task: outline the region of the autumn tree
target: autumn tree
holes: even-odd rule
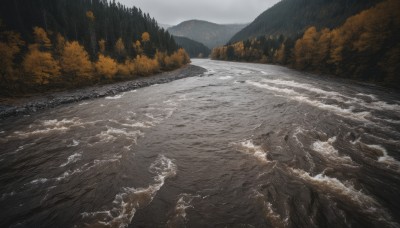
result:
[[[284,64],[286,62],[285,59],[286,58],[285,53],[285,45],[283,42],[280,47],[275,52],[275,62],[280,64]]]
[[[162,68],[162,69],[166,67],[165,60],[166,56],[167,58],[167,53],[163,52],[161,52],[157,50],[155,56],[155,57],[157,60],[159,64],[160,68]]]
[[[141,39],[142,37],[142,42],[149,42],[150,40],[150,34],[147,32],[143,32],[145,33],[142,33]]]
[[[93,57],[96,53],[96,40],[95,23],[95,17],[93,12],[91,11],[87,11],[86,14],[86,16],[89,22],[89,26],[90,42],[92,50],[92,55]]]
[[[121,61],[122,61],[126,53],[125,46],[124,42],[123,42],[122,38],[120,38],[116,41],[115,46],[115,51],[117,55],[116,55],[118,60]]]
[[[92,79],[92,64],[89,59],[88,53],[85,50],[76,40],[72,42],[67,42],[61,57],[61,66],[62,70],[65,74],[73,77],[72,80],[78,79],[77,80],[82,82],[88,79]]]
[[[175,52],[170,56],[165,57],[165,64],[168,69],[174,69],[186,64],[190,62],[190,59],[188,55],[185,51],[185,50],[181,48],[176,52]]]
[[[65,44],[66,46],[66,41],[64,37],[59,33],[57,33],[56,38],[55,52],[56,56],[60,57],[62,54],[64,50]]]
[[[14,65],[14,60],[16,56],[21,50],[21,48],[25,43],[21,38],[19,34],[11,31],[5,31],[0,33],[0,68],[1,84],[2,84],[8,87],[10,86],[9,82],[17,80]]]
[[[313,54],[315,50],[316,44],[319,37],[319,34],[314,26],[312,26],[306,30],[302,38],[296,41],[294,52],[295,59],[295,63],[296,67],[300,69],[304,69],[310,66],[313,60]]]
[[[136,74],[136,70],[135,61],[132,60],[128,58],[129,59],[126,59],[124,63],[120,64],[119,63],[117,67],[118,69],[118,75],[126,78],[132,76]]]
[[[146,56],[142,55],[139,55],[135,60],[135,69],[138,75],[145,76],[155,73],[159,71],[159,65],[157,59],[151,59]]]
[[[329,58],[331,46],[331,31],[326,28],[321,30],[320,35],[317,42],[316,41],[316,46],[313,55],[313,60],[312,65],[313,69],[317,70],[318,71],[323,71],[324,68],[328,67],[327,63]]]
[[[50,50],[52,46],[50,39],[49,40],[47,32],[43,29],[44,28],[39,27],[34,27],[33,30],[35,41],[35,42],[40,50]]]
[[[141,37],[143,47],[143,51],[146,56],[151,57],[153,57],[155,53],[154,49],[153,51],[152,43],[150,41],[150,34],[148,32],[144,32]]]
[[[118,71],[118,69],[117,64],[115,60],[109,57],[108,57],[101,54],[100,53],[98,61],[95,64],[95,68],[98,75],[106,77],[108,79],[112,79],[114,76]]]
[[[58,63],[52,56],[50,52],[45,52],[39,50],[37,45],[30,45],[29,50],[22,63],[23,69],[27,76],[32,77],[34,83],[42,85],[48,84],[51,80],[56,78],[56,77],[60,76],[60,67]]]
[[[134,48],[137,55],[141,55],[143,52],[142,46],[140,41],[138,40],[132,44],[133,48]]]
[[[103,39],[102,39],[98,42],[99,48],[100,53],[104,54],[106,49],[106,41]]]

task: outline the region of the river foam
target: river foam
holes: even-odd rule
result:
[[[371,113],[367,111],[358,112],[354,112],[354,108],[352,107],[347,108],[343,108],[333,104],[326,104],[320,101],[311,99],[299,93],[292,89],[275,87],[270,85],[257,82],[250,81],[246,81],[247,83],[256,87],[269,90],[283,95],[274,94],[277,96],[282,96],[287,99],[299,102],[300,103],[304,103],[314,107],[334,113],[337,115],[359,121],[371,122],[365,118],[371,116]]]
[[[55,133],[68,131],[71,127],[74,127],[82,125],[82,123],[80,119],[76,117],[69,119],[64,118],[64,119],[59,120],[55,119],[51,120],[45,120],[31,124],[28,128],[27,131],[16,131],[9,137],[13,137],[13,136],[26,138],[27,137],[36,136],[42,134]],[[30,130],[33,129],[35,130]]]
[[[314,142],[311,146],[312,150],[317,152],[321,155],[323,159],[328,159],[328,160],[340,163],[353,163],[352,159],[348,156],[341,156],[340,157],[339,152],[333,145],[333,143],[336,142],[337,137],[334,137],[330,138],[326,141],[322,141],[318,140]]]
[[[253,140],[248,140],[238,143],[233,143],[233,145],[237,146],[238,150],[243,153],[250,155],[254,157],[258,160],[263,163],[268,163],[267,154],[263,149],[261,146],[258,146],[253,143]]]
[[[379,162],[387,165],[396,167],[399,172],[400,170],[400,161],[397,160],[393,157],[389,155],[387,151],[383,146],[379,145],[373,145],[362,143],[359,139],[357,142],[365,147],[366,147],[371,150],[378,151],[379,153],[377,157],[377,161]]]
[[[178,196],[179,198],[177,201],[172,213],[166,224],[166,227],[179,227],[184,225],[188,219],[186,218],[187,214],[186,210],[190,208],[194,208],[192,204],[191,204],[194,199],[197,198],[201,198],[201,196],[199,195],[194,195],[183,193]]]
[[[81,213],[83,219],[87,219],[91,221],[88,225],[96,226],[100,225],[108,227],[127,227],[131,222],[137,210],[150,204],[158,192],[164,184],[166,179],[175,176],[177,172],[177,166],[169,159],[163,155],[159,155],[155,162],[150,165],[149,170],[151,173],[155,174],[154,179],[154,183],[145,188],[139,188],[127,187],[123,188],[121,192],[116,195],[114,200],[112,203],[114,207],[110,210],[94,212],[85,212]]]
[[[81,159],[82,155],[81,153],[76,153],[68,157],[66,162],[60,165],[60,167],[64,167],[72,163],[74,163]]]
[[[355,188],[352,184],[348,182],[344,183],[337,178],[329,177],[323,174],[319,174],[315,176],[311,176],[309,173],[302,170],[293,168],[289,168],[290,173],[304,181],[323,194],[327,194],[332,196],[336,199],[344,202],[349,203],[358,208],[359,211],[364,214],[374,218],[389,227],[395,227],[399,225],[394,222],[392,218],[386,211],[382,205],[372,197]]]
[[[355,95],[367,97],[372,98],[372,102],[368,102],[355,96],[350,97],[340,93],[333,91],[328,91],[315,87],[310,84],[299,83],[294,81],[275,79],[274,80],[268,79],[263,79],[262,82],[268,83],[281,86],[286,86],[301,89],[321,95],[326,98],[330,98],[343,103],[360,105],[366,108],[377,110],[386,110],[400,112],[400,105],[396,104],[390,104],[386,102],[378,100],[376,96],[369,94],[363,94],[359,93]]]
[[[122,98],[122,96],[125,94],[118,94],[120,95],[110,96],[105,97],[105,99],[112,100],[114,100]]]
[[[256,199],[261,202],[265,216],[265,217],[270,223],[273,227],[278,228],[284,228],[289,226],[289,216],[288,216],[284,219],[282,219],[281,215],[274,209],[272,204],[266,200],[266,199],[265,195],[254,189],[254,193],[251,197]]]

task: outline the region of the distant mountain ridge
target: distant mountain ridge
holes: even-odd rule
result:
[[[171,27],[172,27],[172,25],[160,23],[158,23],[159,27],[164,28],[162,29],[166,30]]]
[[[206,46],[211,49],[215,47],[223,45],[227,43],[232,37],[235,34],[246,26],[248,24],[218,24],[205,21],[197,20],[188,20],[190,21],[185,21],[175,26],[168,28],[168,32],[175,36],[186,37],[188,38],[204,44]]]
[[[206,58],[210,55],[211,51],[210,49],[203,44],[199,42],[195,41],[185,37],[173,36],[176,43],[183,48],[184,48],[189,55],[194,58]]]
[[[365,9],[367,9],[382,1],[380,0],[365,0],[361,1],[357,0],[283,0],[276,4],[259,15],[255,20],[232,37],[229,41],[234,42],[264,35],[272,35],[297,36],[302,34],[308,26],[316,26],[318,29],[324,27],[333,28],[342,24],[349,17]]]

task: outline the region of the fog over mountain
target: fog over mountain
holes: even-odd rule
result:
[[[139,8],[144,12],[148,13],[160,23],[175,25],[187,20],[196,19],[210,21],[221,24],[246,23],[253,21],[256,17],[258,15],[268,8],[280,1],[278,0],[221,0],[217,1],[211,0],[194,1],[180,0],[171,0],[167,1],[163,0],[117,0],[121,3],[129,7],[135,6]]]
[[[172,35],[177,36],[186,37],[196,41],[202,43],[211,49],[218,46],[226,44],[232,37],[235,34],[245,27],[248,24],[217,24],[206,21],[196,20],[191,20],[183,22],[178,25],[169,28],[168,30]]]

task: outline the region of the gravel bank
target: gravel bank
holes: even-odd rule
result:
[[[161,84],[184,78],[202,75],[207,69],[192,65],[189,65],[182,68],[169,72],[165,72],[151,76],[138,78],[134,80],[129,81],[103,85],[99,85],[67,91],[44,94],[21,98],[0,100],[0,119],[4,119],[11,116],[25,115],[49,108],[52,108],[63,104],[67,104],[84,100],[114,95],[123,92],[156,84]]]

